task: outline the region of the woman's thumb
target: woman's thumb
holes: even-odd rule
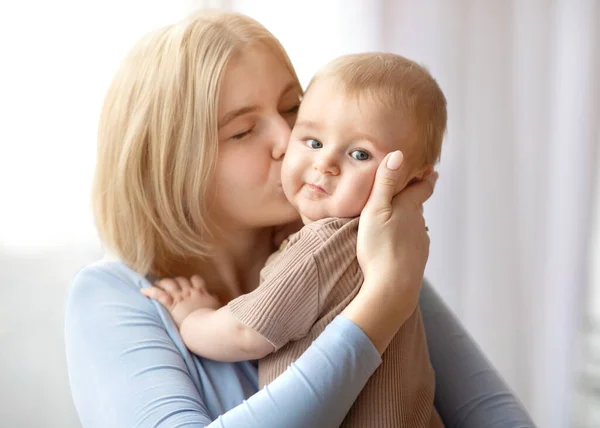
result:
[[[400,168],[404,160],[403,152],[399,151],[395,151],[388,154],[379,165],[369,200],[369,204],[371,208],[380,209],[392,206],[391,202],[396,192],[398,181],[400,177]]]

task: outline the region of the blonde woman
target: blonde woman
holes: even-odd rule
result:
[[[372,194],[362,214],[357,248],[365,279],[359,294],[285,373],[258,392],[256,362],[223,363],[196,357],[187,351],[167,310],[139,292],[156,278],[202,276],[223,303],[253,290],[265,260],[284,236],[298,227],[296,212],[287,201],[280,187],[280,167],[301,95],[301,88],[286,53],[276,39],[258,23],[240,14],[201,13],[147,35],[134,47],[117,72],[106,97],[100,121],[93,207],[101,239],[121,261],[101,262],[84,268],[73,281],[66,309],[66,348],[73,399],[84,427],[337,427],[375,369],[391,339],[416,307],[429,247],[421,206],[434,190],[435,174],[393,196],[401,164],[380,165]],[[464,407],[454,407],[441,416],[451,418]],[[469,412],[478,416],[477,406]]]

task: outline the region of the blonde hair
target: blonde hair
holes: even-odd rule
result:
[[[413,123],[417,131],[417,141],[422,142],[424,148],[420,162],[433,165],[440,159],[441,147],[447,121],[446,98],[435,80],[425,68],[408,59],[396,54],[376,52],[346,55],[337,58],[326,65],[317,72],[309,84],[307,92],[316,80],[332,77],[349,95],[358,96],[366,92],[377,97],[386,107],[405,112]]]
[[[210,238],[213,234],[207,202],[211,189],[218,149],[218,133],[217,114],[221,83],[229,60],[242,49],[258,43],[266,45],[287,67],[300,86],[291,62],[278,40],[258,22],[241,14],[213,11],[200,11],[179,22],[157,30],[147,35],[136,44],[122,63],[111,84],[105,99],[99,123],[97,160],[93,190],[93,207],[99,233],[106,246],[140,274],[173,275],[169,268],[177,263],[208,257],[211,251]]]

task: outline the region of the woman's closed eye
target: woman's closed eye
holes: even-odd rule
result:
[[[297,104],[289,108],[285,109],[284,111],[280,113],[282,117],[286,120],[290,128],[294,128],[293,127],[296,121],[297,116],[299,109],[299,104]]]
[[[298,113],[300,105],[298,104],[297,104],[292,107],[283,111],[284,114],[294,114]]]
[[[253,130],[253,128],[251,128],[247,130],[236,134],[231,137],[232,140],[238,140],[236,141],[243,140],[243,139],[251,134]]]
[[[307,139],[305,142],[306,145],[310,148],[315,149],[319,149],[323,147],[323,144],[319,141],[315,139]]]

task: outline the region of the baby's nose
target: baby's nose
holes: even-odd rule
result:
[[[338,175],[340,171],[337,162],[328,156],[322,156],[317,159],[313,165],[314,168],[323,174],[328,175]]]

